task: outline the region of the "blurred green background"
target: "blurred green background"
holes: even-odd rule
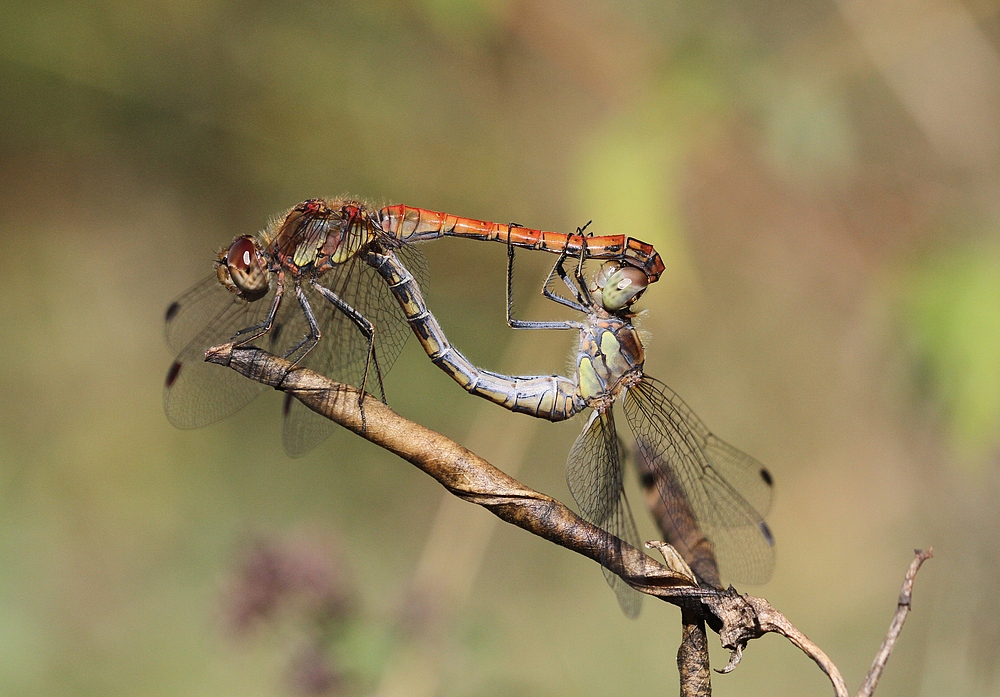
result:
[[[669,271],[643,298],[649,372],[675,388],[717,433],[769,465],[778,488],[769,520],[778,541],[778,568],[770,585],[754,588],[829,653],[856,690],[885,632],[912,548],[934,545],[936,556],[918,578],[914,608],[878,695],[984,695],[1000,693],[996,656],[1000,477],[1000,5],[994,0],[829,1],[443,0],[254,3],[213,0],[71,2],[8,0],[0,9],[0,223],[4,244],[0,444],[0,693],[14,695],[591,695],[676,693],[677,609],[650,601],[638,622],[624,619],[596,566],[467,506],[441,507],[442,489],[405,463],[342,431],[300,460],[286,458],[280,444],[280,398],[269,392],[233,417],[195,432],[171,429],[161,410],[162,379],[171,359],[160,327],[167,302],[210,271],[213,251],[304,198],[346,194],[566,232],[592,219],[595,233],[627,233],[656,244]],[[581,421],[553,426],[466,397],[410,342],[387,380],[389,402],[404,415],[446,433],[540,490],[567,501],[562,465]],[[511,332],[503,321],[503,247],[450,239],[423,246],[431,270],[427,299],[456,345],[484,367],[522,374],[564,370],[573,340],[562,333]],[[772,636],[752,644],[736,673],[715,678],[715,694],[828,695],[829,686],[811,663],[784,641]],[[323,591],[267,615],[254,631],[234,631],[233,610],[263,544],[288,566],[320,567]],[[524,253],[517,299],[523,317],[557,316],[534,296],[552,257]],[[351,596],[345,620],[315,619],[336,591]],[[712,636],[714,665],[728,658]],[[337,679],[303,678],[310,666]]]

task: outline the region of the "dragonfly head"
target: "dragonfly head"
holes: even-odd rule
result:
[[[612,312],[618,312],[628,309],[642,294],[648,285],[649,280],[645,272],[635,267],[629,266],[623,266],[617,262],[611,261],[604,263],[595,276],[591,289],[594,294],[600,293],[600,301],[605,310]]]
[[[219,252],[217,264],[217,273],[220,283],[233,293],[246,300],[252,302],[265,296],[269,288],[269,279],[265,264],[257,244],[252,237],[242,236],[235,239],[228,248]]]

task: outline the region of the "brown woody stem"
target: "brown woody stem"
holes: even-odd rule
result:
[[[294,368],[291,363],[254,347],[237,347],[227,344],[208,350],[206,361],[228,366],[249,378],[292,394],[308,407],[372,442],[396,454],[433,477],[455,496],[484,507],[503,520],[589,558],[604,564],[637,590],[667,600],[703,595],[707,592],[692,586],[686,578],[625,543],[608,544],[616,540],[610,534],[580,518],[561,502],[527,487],[460,445],[440,434],[402,417],[374,397],[362,394],[355,388],[334,382],[308,369]],[[620,555],[608,554],[609,550],[621,549]]]
[[[391,451],[436,479],[453,495],[486,508],[501,519],[604,565],[635,589],[681,607],[684,633],[678,656],[683,696],[710,694],[704,620],[718,633],[723,646],[734,653],[726,672],[735,667],[748,641],[772,631],[783,635],[813,659],[830,678],[838,697],[848,696],[840,673],[827,656],[763,599],[738,594],[733,588],[725,591],[694,586],[687,575],[658,562],[576,515],[559,501],[527,487],[452,440],[400,416],[376,398],[304,368],[295,368],[290,362],[254,347],[235,346],[230,343],[207,350],[205,360],[229,367],[248,378],[288,393],[310,408],[377,445]],[[930,552],[918,552],[904,582],[896,616],[859,697],[870,697],[908,612],[914,576]]]

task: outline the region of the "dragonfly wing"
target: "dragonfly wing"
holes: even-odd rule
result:
[[[584,429],[573,445],[567,462],[567,479],[570,491],[577,503],[584,519],[634,547],[641,549],[638,532],[623,487],[621,462],[612,411],[608,410],[602,413],[593,411]],[[630,617],[636,617],[640,612],[642,595],[605,566],[603,570],[608,583],[614,590],[623,612]],[[621,555],[610,553],[617,550],[608,550],[608,554],[601,561],[611,563]]]
[[[220,315],[228,311],[230,305],[238,304],[238,298],[221,286],[215,273],[200,281],[170,303],[165,314],[165,334],[168,345],[173,352],[179,353],[210,324],[218,321]]]
[[[381,374],[386,374],[398,356],[410,332],[404,315],[381,276],[363,260],[361,253],[328,272],[318,280],[373,324],[375,336],[374,348]],[[373,365],[368,365],[368,339],[351,319],[307,284],[302,286],[315,313],[323,335],[319,343],[302,361],[302,365],[339,382],[361,387],[368,369],[365,390],[376,395],[381,393],[380,377]],[[286,397],[283,439],[286,452],[294,458],[303,455],[324,440],[336,427],[335,423],[309,409],[296,400]],[[403,247],[395,252],[422,285],[426,274],[426,265],[420,251],[411,247]],[[287,331],[299,339],[308,328],[300,311],[292,314]]]
[[[249,380],[226,368],[204,362],[205,351],[210,347],[228,342],[239,330],[255,325],[264,319],[273,301],[274,291],[252,304],[238,298],[220,285],[216,277],[212,276],[197,284],[167,307],[166,332],[168,343],[173,347],[180,345],[179,353],[168,371],[164,392],[164,408],[169,421],[179,428],[191,428],[205,425],[235,412],[263,390],[264,386]]]
[[[679,485],[699,528],[711,541],[720,565],[734,580],[752,584],[766,583],[774,571],[774,540],[764,519],[772,498],[772,477],[759,462],[713,435],[677,394],[660,381],[645,375],[640,382],[628,388],[624,401],[625,412],[641,454],[649,466],[670,469],[667,479]],[[685,511],[679,511],[675,500],[663,495],[663,502],[668,512],[680,525],[684,524]]]

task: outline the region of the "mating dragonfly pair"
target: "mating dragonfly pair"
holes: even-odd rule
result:
[[[217,344],[262,342],[267,349],[337,380],[365,388],[373,380],[384,399],[383,378],[412,329],[430,358],[466,390],[515,411],[554,421],[565,420],[589,407],[591,413],[567,460],[568,486],[585,519],[637,548],[638,532],[624,492],[620,446],[613,417],[613,405],[620,400],[647,471],[662,472],[673,489],[661,498],[668,516],[693,516],[724,570],[735,580],[760,584],[769,578],[774,564],[773,539],[763,517],[771,505],[771,476],[760,463],[714,436],[673,390],[643,372],[644,349],[633,323],[633,304],[665,269],[652,246],[629,237],[569,235],[469,219],[401,205],[375,211],[356,201],[315,199],[296,205],[258,237],[240,236],[218,254],[215,274],[193,287],[166,309],[167,341],[179,354],[166,375],[165,408],[169,420],[178,427],[198,427],[234,412],[255,396],[264,386],[204,361],[205,350]],[[425,264],[412,243],[446,236],[498,241],[507,244],[507,322],[513,328],[575,330],[580,338],[573,376],[513,377],[478,368],[452,346],[423,300],[420,286]],[[511,317],[511,289],[515,246],[560,254],[542,289],[546,297],[584,315],[583,322],[530,322]],[[301,456],[328,435],[335,425],[285,395],[283,439],[287,453]],[[604,570],[626,615],[638,614],[640,595],[614,574]],[[585,260],[605,261],[588,283],[584,275]],[[557,278],[569,290],[569,298],[551,289]]]

